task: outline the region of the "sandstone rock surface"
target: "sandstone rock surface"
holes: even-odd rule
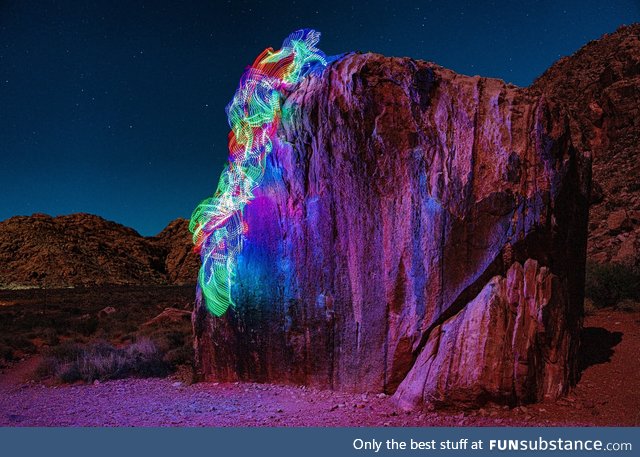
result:
[[[195,284],[200,263],[199,257],[194,253],[191,234],[188,229],[189,221],[181,218],[173,221],[167,225],[167,227],[156,236],[149,239],[151,243],[158,247],[164,260],[164,270],[168,283],[178,285]]]
[[[571,324],[565,321],[570,314],[565,288],[547,267],[540,267],[536,261],[528,259],[523,268],[519,263],[512,264],[505,277],[495,276],[463,310],[440,325],[434,327],[424,348],[415,361],[414,367],[399,387],[395,397],[401,407],[411,408],[417,404],[472,406],[491,400],[502,402],[509,400],[527,403],[546,398],[555,398],[561,395],[571,374],[570,345],[574,344]]]
[[[634,147],[637,105],[628,104],[620,94],[636,95],[638,72],[638,25],[619,30],[555,65],[529,88],[520,88],[492,79],[459,75],[431,63],[371,54],[348,54],[331,65],[322,76],[306,80],[287,98],[281,135],[288,143],[270,155],[265,180],[245,214],[250,228],[233,292],[239,305],[221,320],[209,316],[200,304],[194,311],[197,374],[202,378],[224,380],[246,379],[300,383],[346,390],[391,392],[402,406],[530,402],[562,395],[577,378],[576,355],[581,324],[592,158],[614,143]],[[608,106],[599,96],[608,94]]]

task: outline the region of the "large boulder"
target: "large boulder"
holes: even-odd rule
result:
[[[522,89],[494,79],[463,76],[426,62],[368,54],[350,54],[333,63],[322,75],[308,78],[286,99],[281,136],[287,141],[269,156],[265,179],[245,213],[249,229],[232,291],[238,305],[219,320],[208,314],[201,303],[194,310],[196,372],[201,379],[290,382],[355,391],[391,392],[402,406],[462,404],[471,406],[490,401],[517,403],[562,395],[577,377],[576,356],[581,325],[592,151],[601,144],[589,139],[590,126],[544,83]]]

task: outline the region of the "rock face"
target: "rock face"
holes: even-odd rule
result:
[[[169,283],[178,285],[195,284],[197,280],[197,276],[200,263],[199,257],[193,251],[193,245],[191,235],[188,228],[189,224],[188,220],[180,218],[173,221],[162,231],[155,237],[149,239],[154,245],[160,249],[162,257],[164,260],[164,268],[166,279]]]
[[[197,275],[198,259],[192,252],[187,220],[181,219],[174,221],[156,237],[145,238],[132,229],[90,214],[78,214],[56,217],[40,214],[28,217],[18,216],[0,222],[0,287],[22,287],[27,286],[48,287],[86,286],[108,284],[195,284]]]
[[[576,134],[573,140],[580,143],[582,148],[593,151],[593,179],[592,206],[590,212],[588,254],[591,261],[599,262],[640,263],[640,188],[640,72],[640,23],[621,29],[587,45],[570,58],[561,59],[534,83],[533,87],[563,101],[573,120]]]
[[[562,394],[572,366],[573,324],[566,320],[572,316],[565,288],[547,267],[540,267],[537,261],[529,259],[523,267],[515,262],[508,271],[506,277],[494,276],[480,293],[457,314],[431,330],[426,345],[417,358],[413,367],[395,394],[400,407],[411,408],[415,405],[426,402],[436,406],[443,405],[474,406],[489,400],[529,403],[547,397],[556,397]]]
[[[306,79],[285,103],[285,119],[280,134],[288,142],[270,155],[265,180],[245,214],[249,229],[233,292],[239,306],[221,319],[212,318],[200,304],[194,311],[197,374],[204,379],[293,382],[346,390],[391,392],[403,407],[456,404],[477,405],[486,402],[523,403],[561,396],[577,378],[576,355],[581,324],[591,176],[591,156],[603,157],[610,144],[637,149],[638,103],[627,103],[622,94],[638,97],[638,26],[624,28],[555,65],[529,88],[520,88],[492,79],[463,76],[429,63],[370,54],[350,54],[333,63],[322,76]],[[622,231],[635,222],[626,213],[610,222]]]

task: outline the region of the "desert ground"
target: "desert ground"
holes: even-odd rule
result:
[[[42,366],[50,353],[65,343],[87,344],[97,337],[107,340],[116,347],[123,347],[142,333],[162,346],[168,340],[177,341],[180,347],[164,347],[164,352],[174,354],[190,343],[188,313],[165,313],[165,318],[153,320],[166,309],[184,310],[190,306],[192,290],[188,287],[146,288],[111,288],[98,290],[72,289],[48,291],[44,307],[44,291],[1,291],[0,296],[0,319],[6,352],[12,350],[11,361],[5,363],[0,374],[0,426],[466,426],[640,426],[640,312],[637,307],[592,309],[585,318],[580,363],[582,373],[579,382],[565,399],[522,406],[485,405],[478,409],[404,412],[396,408],[392,398],[375,392],[361,393],[336,392],[296,386],[250,383],[192,383],[187,357],[171,359],[178,362],[164,377],[131,377],[123,379],[63,382],[43,370]],[[8,336],[23,342],[17,347],[6,349]],[[115,308],[109,315],[103,310],[107,307]],[[183,339],[175,338],[182,331]]]

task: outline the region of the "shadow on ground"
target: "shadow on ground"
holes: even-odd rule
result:
[[[622,341],[623,332],[612,332],[600,327],[587,327],[582,329],[581,338],[581,343],[578,358],[578,362],[579,372],[581,373],[590,366],[610,362],[611,358],[614,353],[614,347]]]

